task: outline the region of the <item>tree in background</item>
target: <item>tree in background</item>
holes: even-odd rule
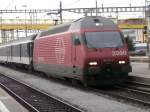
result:
[[[134,45],[133,41],[129,36],[129,35],[125,38],[127,43],[128,49],[128,51],[134,51],[135,49],[134,50]]]

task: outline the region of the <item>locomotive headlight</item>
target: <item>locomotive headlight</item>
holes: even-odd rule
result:
[[[119,64],[125,64],[127,62],[123,61],[119,61]]]
[[[94,62],[89,62],[90,67],[91,66],[94,66],[98,64],[96,61],[92,61]]]

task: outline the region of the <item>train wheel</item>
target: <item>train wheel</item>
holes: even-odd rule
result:
[[[76,85],[80,84],[77,82],[79,81],[75,79],[71,79],[71,81],[72,85],[78,86]]]
[[[27,68],[29,73],[32,73],[34,71],[32,66],[28,66]]]
[[[82,84],[86,89],[88,86],[88,84],[84,82]]]
[[[64,77],[64,80],[68,82],[72,82],[70,78],[66,77]]]

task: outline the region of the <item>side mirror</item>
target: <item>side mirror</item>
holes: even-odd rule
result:
[[[76,45],[80,45],[81,43],[79,39],[80,38],[75,38],[74,41],[75,46]]]
[[[128,43],[129,41],[129,36],[125,36],[124,39],[125,39],[125,43]]]

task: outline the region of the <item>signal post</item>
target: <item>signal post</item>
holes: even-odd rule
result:
[[[146,19],[148,23],[147,28],[147,34],[148,34],[147,38],[148,42],[147,40],[148,44],[148,59],[149,57],[148,61],[149,65],[149,70],[150,68],[150,7],[148,7],[148,9],[146,11]]]

